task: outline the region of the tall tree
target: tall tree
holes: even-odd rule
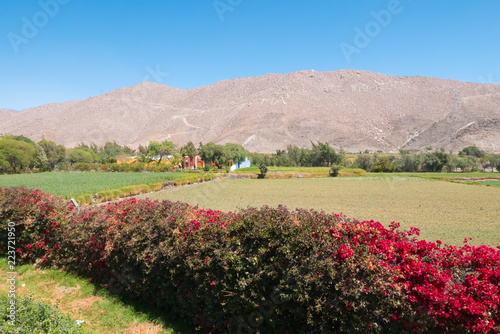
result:
[[[182,156],[187,156],[192,160],[197,154],[197,150],[193,142],[189,141],[185,146],[181,147],[180,152]]]
[[[287,148],[287,152],[289,160],[290,165],[295,166],[300,166],[301,164],[301,149],[299,148],[295,145],[288,145]]]
[[[199,150],[201,158],[207,163],[212,162],[220,167],[227,164],[230,159],[230,154],[225,146],[219,145],[212,142],[210,142],[201,146]]]
[[[62,145],[57,145],[55,142],[47,140],[44,138],[37,144],[42,147],[44,151],[47,158],[50,170],[54,169],[56,165],[64,160],[66,153],[66,148]]]
[[[313,164],[316,166],[322,166],[324,165],[329,166],[332,164],[340,164],[343,158],[342,155],[336,153],[336,152],[326,141],[325,143],[319,142],[315,143],[311,142],[313,147],[312,150]]]
[[[112,142],[106,142],[103,147],[99,150],[99,159],[101,163],[116,163],[116,156],[117,156],[124,153],[123,147],[119,145],[114,141]]]
[[[175,146],[173,142],[167,141],[163,141],[161,144],[155,141],[151,141],[148,146],[147,153],[148,156],[152,158],[158,158],[157,162],[160,164],[163,158],[173,154],[175,149]]]
[[[233,163],[238,163],[238,164],[242,163],[244,159],[248,156],[249,152],[246,150],[240,145],[233,143],[227,143],[224,145],[228,152],[229,156],[229,160],[232,160]]]
[[[47,157],[44,150],[40,145],[36,144],[35,145],[35,152],[36,150],[34,161],[34,165],[39,168],[40,171],[44,171],[49,170],[50,165],[49,164]]]

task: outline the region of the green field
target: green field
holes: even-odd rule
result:
[[[180,172],[150,173],[120,173],[116,172],[112,173],[104,172],[48,172],[46,173],[23,174],[7,175],[0,175],[0,187],[25,186],[29,188],[39,189],[44,192],[69,198],[85,194],[96,194],[98,191],[116,189],[126,186],[145,184],[149,184],[168,181],[176,179],[187,175]]]
[[[469,178],[498,178],[500,181],[500,173],[480,172],[466,172],[462,173],[458,172],[450,173],[441,173],[421,172],[417,173],[411,172],[407,173],[400,172],[396,173],[368,173],[368,176],[381,177],[385,176],[389,177],[398,176],[415,177],[437,179],[446,179]]]
[[[499,181],[493,180],[489,180],[487,181],[479,181],[477,182],[483,185],[490,186],[496,186],[500,187],[500,179]]]
[[[320,171],[323,172],[328,173],[330,167],[285,167],[269,166],[268,168],[268,172],[316,172]],[[250,167],[246,168],[242,168],[235,171],[233,172],[240,173],[247,173],[252,172],[259,173],[260,171],[258,167]]]
[[[276,207],[280,204],[285,204],[290,210],[298,207],[338,213],[343,213],[347,216],[359,219],[376,220],[386,225],[393,221],[400,222],[403,228],[416,227],[421,229],[421,237],[427,240],[434,241],[438,239],[445,243],[461,245],[465,237],[473,238],[471,244],[477,245],[484,244],[491,246],[500,245],[500,188],[469,185],[420,178],[399,176],[385,174],[375,176],[348,178],[278,179],[230,179],[162,191],[157,193],[137,196],[143,198],[177,200],[224,211],[232,211],[249,206],[259,207],[265,205]]]

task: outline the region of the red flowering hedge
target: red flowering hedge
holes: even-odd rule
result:
[[[173,310],[196,323],[198,330],[216,333],[334,333],[340,332],[495,333],[500,332],[500,250],[486,247],[448,246],[416,239],[419,230],[400,231],[394,222],[388,229],[373,221],[355,221],[342,216],[303,210],[288,211],[285,207],[240,210],[237,214],[201,209],[177,202],[156,202],[132,199],[99,207],[76,209],[61,200],[42,193],[24,188],[0,188],[0,227],[4,232],[8,221],[15,221],[18,244],[18,261],[65,268],[83,275],[114,292],[147,299],[155,306]]]

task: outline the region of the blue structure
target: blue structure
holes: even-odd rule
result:
[[[230,171],[233,171],[237,169],[251,167],[251,163],[247,156],[246,156],[242,162],[243,163],[237,163],[231,166]]]

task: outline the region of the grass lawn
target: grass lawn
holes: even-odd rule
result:
[[[147,333],[151,334],[168,333],[194,333],[194,327],[173,321],[173,317],[163,313],[155,314],[152,308],[110,293],[106,289],[95,286],[86,279],[62,270],[50,269],[36,269],[31,265],[16,266],[17,278],[17,297],[32,294],[36,300],[44,301],[54,304],[59,303],[57,308],[64,313],[70,313],[74,320],[84,320],[84,329],[91,333],[101,334],[124,333]],[[7,258],[3,255],[0,259],[0,277],[7,277]],[[6,298],[9,288],[6,280],[1,280],[0,285],[0,298]]]
[[[145,184],[168,181],[187,175],[179,172],[151,173],[142,173],[78,172],[47,172],[44,173],[4,175],[0,175],[0,187],[25,186],[29,188],[39,189],[44,192],[69,198],[85,194],[94,194],[99,191],[115,189],[127,186]]]
[[[420,229],[422,238],[431,241],[439,240],[449,244],[461,245],[465,237],[473,238],[470,244],[494,246],[500,245],[500,188],[454,183],[390,174],[379,175],[374,176],[346,178],[278,179],[227,179],[203,184],[199,184],[137,196],[143,198],[177,200],[213,209],[232,211],[249,206],[259,207],[265,205],[276,207],[280,204],[285,204],[290,210],[298,207],[340,213],[353,218],[379,221],[386,225],[393,221],[400,222],[403,228],[416,227]]]

